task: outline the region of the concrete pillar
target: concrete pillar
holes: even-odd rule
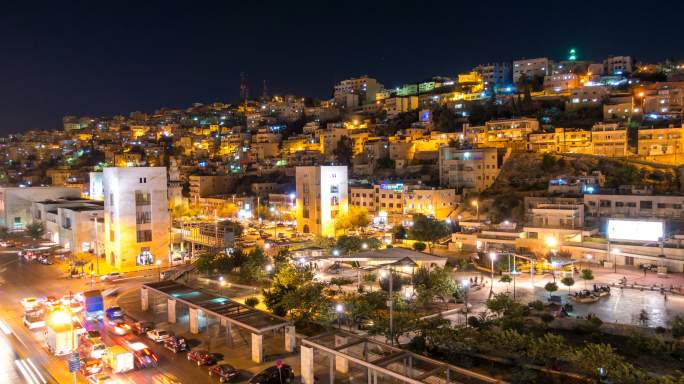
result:
[[[300,349],[301,350],[300,354],[301,368],[302,384],[314,384],[314,348],[302,345]]]
[[[141,307],[142,311],[146,311],[149,310],[149,292],[147,288],[143,287],[141,287],[141,293],[140,291],[141,299]]]
[[[261,363],[264,361],[263,344],[263,335],[254,333],[252,333],[251,336],[252,345],[251,346],[251,350],[252,360],[257,363]]]
[[[349,369],[349,360],[341,356],[335,356],[335,365],[337,372],[344,373],[348,373]],[[343,336],[335,335],[335,347],[342,346],[348,342],[348,338]],[[348,350],[344,349],[338,352],[346,353]]]
[[[291,325],[287,325],[289,326],[285,326],[285,350],[288,352],[294,352],[296,345],[296,333],[295,326]]]
[[[202,312],[201,311],[195,308],[189,308],[189,328],[190,333],[194,334],[198,334],[199,332],[199,312]]]
[[[167,319],[168,323],[175,324],[176,322],[176,300],[174,299],[168,299],[167,302]]]

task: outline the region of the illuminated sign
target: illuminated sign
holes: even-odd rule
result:
[[[664,230],[663,221],[648,221],[632,220],[610,219],[609,218],[607,232],[609,240],[642,241],[659,241],[663,236]]]
[[[380,185],[380,189],[385,190],[399,191],[403,190],[404,184],[402,183],[396,183],[394,184],[382,184]]]

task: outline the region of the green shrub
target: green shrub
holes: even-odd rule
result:
[[[415,242],[413,245],[414,250],[421,252],[425,250],[426,248],[426,244],[422,242]]]
[[[245,304],[252,307],[256,307],[259,303],[260,302],[258,298],[256,297],[250,297],[245,299]]]

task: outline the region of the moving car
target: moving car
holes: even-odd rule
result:
[[[113,328],[113,332],[118,335],[122,336],[128,334],[131,330],[131,326],[128,324],[122,321],[115,324],[114,324]]]
[[[124,277],[123,276],[120,272],[111,272],[104,275],[100,276],[100,279],[103,281],[109,281],[109,282],[118,280]]]
[[[290,383],[294,378],[294,373],[292,369],[289,365],[284,364],[280,364],[280,366],[273,366],[265,369],[254,376],[249,380],[249,384],[283,384]]]
[[[154,324],[153,322],[145,321],[139,321],[131,324],[131,329],[134,334],[138,335],[142,335],[153,329],[154,329]]]
[[[171,337],[171,335],[168,331],[162,330],[155,329],[148,331],[146,334],[148,338],[157,343],[160,343]]]
[[[152,352],[149,348],[145,348],[134,351],[134,361],[136,369],[142,369],[148,367],[156,367],[158,363],[158,359],[157,355]]]
[[[80,370],[83,375],[87,377],[93,375],[100,373],[104,369],[104,364],[101,359],[93,358],[87,358],[81,361]]]
[[[208,371],[209,376],[217,377],[220,383],[224,383],[229,381],[239,375],[239,371],[232,366],[228,364],[222,363],[218,364],[210,367]]]
[[[109,308],[106,310],[106,315],[107,319],[112,320],[123,320],[123,309],[118,306],[114,306]]]
[[[212,354],[205,350],[194,350],[187,353],[187,360],[195,362],[198,366],[205,365],[212,365],[216,363],[216,357]]]
[[[24,317],[23,321],[25,326],[30,329],[35,329],[45,327],[46,324],[44,311],[40,308],[38,308],[30,311],[26,311]]]
[[[36,308],[41,306],[41,301],[38,299],[34,297],[26,297],[21,300],[21,303],[25,310],[26,311],[30,311]]]
[[[187,341],[183,337],[173,336],[169,336],[164,342],[164,347],[175,353],[183,352],[184,351],[188,351]]]
[[[101,374],[92,375],[87,378],[88,384],[113,384],[117,383],[116,379],[114,379],[111,375],[103,373],[99,373]]]

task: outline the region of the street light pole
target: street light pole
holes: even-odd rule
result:
[[[489,298],[490,296],[490,299],[493,294],[494,274],[494,262],[497,256],[497,254],[495,251],[491,251],[489,254],[491,262],[491,280]]]
[[[469,312],[468,305],[468,296],[469,284],[469,280],[463,279],[462,284],[464,291],[465,314],[465,326],[467,329],[468,325],[468,310]]]

